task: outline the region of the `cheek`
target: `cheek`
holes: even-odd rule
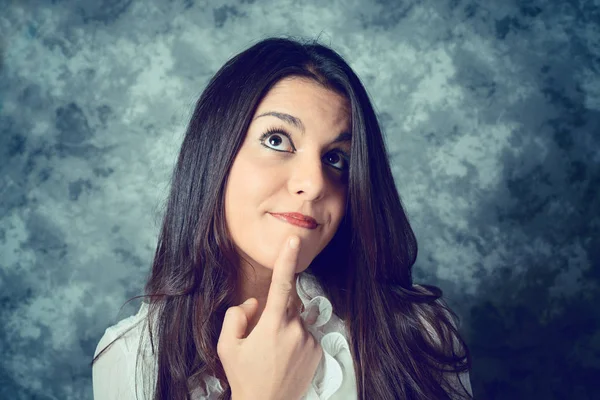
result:
[[[334,214],[338,224],[343,218],[345,214],[345,211],[347,199],[347,187],[342,187],[337,194],[335,204],[333,208],[335,209]]]
[[[244,157],[239,157],[232,167],[228,184],[229,197],[231,198],[231,203],[240,206],[251,206],[254,200],[261,196],[265,189],[265,185],[268,181],[265,176],[268,171],[261,167],[251,160],[248,160]]]
[[[240,152],[231,169],[227,183],[226,200],[226,221],[235,242],[242,247],[250,241],[256,240],[254,232],[260,229],[260,225],[266,211],[270,211],[266,207],[271,205],[267,202],[272,194],[276,179],[273,172],[273,168],[266,168],[254,159],[253,159]]]

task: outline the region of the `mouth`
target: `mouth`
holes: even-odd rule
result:
[[[280,220],[296,226],[312,230],[317,228],[319,224],[313,218],[305,216],[295,213],[268,213]]]

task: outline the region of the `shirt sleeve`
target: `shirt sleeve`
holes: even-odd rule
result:
[[[129,360],[120,340],[117,340],[95,361],[92,368],[93,390],[93,400],[135,400],[135,396],[134,389],[130,383],[131,379],[129,365]],[[101,339],[96,349],[95,354],[96,355],[115,339],[107,330]]]

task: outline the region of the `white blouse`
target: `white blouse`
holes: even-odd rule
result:
[[[151,399],[157,372],[157,362],[150,345],[147,323],[148,303],[142,303],[138,313],[119,322],[106,330],[95,351],[95,356],[117,337],[126,332],[123,336],[112,345],[93,365],[93,392],[95,400],[137,400],[147,400]],[[303,271],[297,277],[296,284],[297,292],[304,306],[301,317],[306,323],[307,328],[319,342],[323,350],[323,356],[309,388],[300,400],[349,400],[358,399],[353,362],[347,339],[348,335],[343,321],[334,313],[331,302],[323,295],[323,291],[315,277]],[[215,400],[223,390],[219,381],[214,376],[208,376],[204,378],[206,389],[200,385],[189,388],[192,400]],[[471,388],[468,371],[459,378],[471,393]],[[141,358],[137,361],[138,347],[141,352]],[[308,324],[307,320],[315,320],[313,324]],[[140,338],[143,342],[140,347]]]
[[[147,325],[148,303],[142,303],[138,313],[121,321],[107,329],[96,348],[95,356],[108,344],[125,332],[124,336],[117,340],[93,365],[93,391],[95,400],[135,400],[137,392],[139,400],[149,400],[143,389],[151,390],[156,379],[157,362],[152,353],[148,333]],[[301,317],[307,324],[307,328],[320,343],[323,350],[323,356],[310,386],[301,400],[348,400],[357,399],[356,385],[352,358],[347,339],[348,335],[342,320],[334,314],[331,302],[325,297],[316,279],[310,274],[304,272],[297,275],[296,284],[297,292],[304,306]],[[191,394],[192,400],[215,400],[223,390],[219,381],[214,376],[207,376],[204,380],[208,392],[201,387],[192,388]],[[136,366],[136,358],[141,337],[143,341],[141,363]],[[313,324],[308,324],[307,320],[315,320]],[[136,375],[138,379],[136,389]]]

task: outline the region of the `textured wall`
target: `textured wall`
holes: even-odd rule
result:
[[[118,310],[126,299],[141,293],[155,244],[159,218],[171,170],[194,102],[211,76],[230,57],[265,36],[286,34],[317,38],[341,52],[359,74],[372,97],[386,133],[398,186],[421,245],[415,275],[417,281],[438,284],[460,316],[473,354],[472,384],[478,399],[600,398],[590,381],[600,373],[599,293],[600,225],[600,17],[598,1],[404,1],[340,0],[199,2],[191,0],[98,0],[0,1],[2,61],[0,79],[0,399],[91,399],[91,357],[104,328],[135,311],[139,302]]]

